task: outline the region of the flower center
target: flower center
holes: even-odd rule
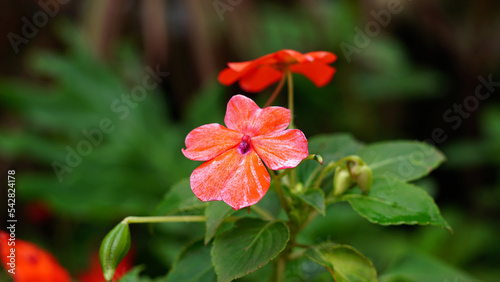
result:
[[[246,154],[249,150],[250,152],[251,147],[249,143],[250,141],[250,137],[247,135],[245,135],[240,143],[238,147],[238,152],[241,154]]]

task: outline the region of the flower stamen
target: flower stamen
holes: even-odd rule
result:
[[[238,152],[241,154],[245,154],[250,151],[251,147],[249,143],[250,139],[251,138],[247,135],[245,135],[242,139],[242,140],[238,147]]]

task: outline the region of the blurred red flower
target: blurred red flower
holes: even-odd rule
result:
[[[45,203],[41,201],[36,201],[38,202],[32,202],[27,205],[26,210],[26,214],[28,219],[33,222],[39,224],[41,224],[49,220],[52,216],[52,212],[49,206]]]
[[[327,84],[332,78],[336,70],[328,65],[337,59],[336,55],[330,52],[322,51],[311,52],[303,54],[293,50],[281,50],[251,61],[243,62],[234,62],[228,63],[229,67],[220,72],[218,76],[219,82],[225,85],[230,85],[239,80],[239,84],[242,89],[249,92],[259,92],[278,81],[282,78],[287,68],[292,72],[301,74],[305,76],[314,83],[317,87],[321,87]]]
[[[90,265],[88,269],[78,276],[79,281],[84,282],[100,282],[105,281],[99,259],[99,253],[97,252],[91,256]],[[124,258],[120,263],[117,268],[112,281],[117,281],[129,271],[133,268],[133,251],[131,250]]]
[[[68,282],[72,280],[67,270],[62,267],[53,255],[48,252],[29,242],[15,238],[15,240],[10,240],[10,235],[4,231],[0,231],[0,252],[2,264],[5,269],[12,277],[15,282],[31,282],[35,281],[40,282]],[[15,265],[14,274],[8,271],[13,268],[12,267],[10,267]],[[13,262],[16,264],[10,265],[8,264]],[[16,256],[11,260],[11,256]]]
[[[307,139],[301,131],[296,129],[285,130],[289,125],[291,117],[289,109],[279,107],[270,107],[261,109],[250,99],[240,94],[232,97],[228,103],[225,119],[226,127],[214,123],[201,126],[191,131],[185,139],[186,149],[182,149],[183,154],[189,159],[199,161],[207,161],[193,171],[190,178],[191,187],[195,195],[202,201],[224,201],[234,209],[238,209],[255,204],[264,196],[270,186],[270,177],[262,161],[272,170],[277,170],[296,167],[302,160],[308,156]]]

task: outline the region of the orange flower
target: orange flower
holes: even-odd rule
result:
[[[235,95],[228,103],[225,119],[226,127],[214,123],[201,126],[190,132],[185,139],[186,149],[182,149],[183,154],[189,159],[199,161],[207,161],[192,172],[190,179],[191,187],[195,195],[202,201],[224,201],[234,209],[238,209],[255,204],[264,196],[270,186],[270,177],[262,161],[272,170],[277,170],[296,167],[302,160],[308,156],[307,139],[301,131],[296,129],[285,130],[289,125],[291,117],[289,109],[279,107],[270,107],[261,109],[250,99],[241,95]]]
[[[281,51],[269,54],[252,61],[227,63],[229,67],[220,72],[218,78],[219,82],[225,85],[230,85],[239,80],[239,84],[242,89],[249,92],[259,92],[281,79],[287,69],[294,73],[298,73],[304,75],[318,87],[326,85],[332,78],[336,69],[328,65],[337,59],[336,55],[330,52],[323,51],[311,52],[303,54],[293,50],[279,50]]]
[[[8,233],[0,230],[0,252],[2,264],[5,269],[12,277],[15,282],[31,282],[35,281],[40,282],[68,282],[72,280],[68,272],[59,264],[54,256],[35,245],[29,242],[15,238],[13,241]]]
[[[90,267],[83,273],[78,276],[79,281],[84,282],[98,282],[105,281],[99,259],[99,253],[97,252],[91,256]],[[112,281],[117,281],[129,271],[133,268],[133,251],[130,251],[124,258],[120,263],[117,268]]]

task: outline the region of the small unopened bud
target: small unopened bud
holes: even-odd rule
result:
[[[313,157],[314,155],[314,160],[316,160],[319,164],[323,165],[323,161],[324,163],[322,156],[318,154],[314,154]]]
[[[334,190],[333,192],[334,196],[338,196],[343,194],[350,188],[351,188],[354,182],[350,175],[349,171],[344,167],[338,166],[335,171],[334,178]]]
[[[351,174],[356,182],[360,188],[364,193],[368,193],[370,190],[372,186],[373,180],[372,172],[370,168],[366,165],[365,164],[361,165],[356,165],[351,168]]]
[[[126,255],[130,249],[131,241],[129,227],[127,223],[121,222],[116,226],[106,235],[101,244],[99,255],[101,265],[103,272],[104,277],[107,281],[111,281],[119,264]]]

